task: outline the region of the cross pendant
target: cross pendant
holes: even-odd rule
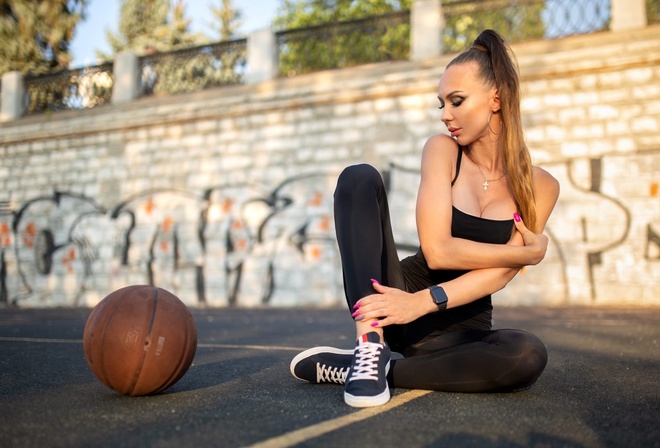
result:
[[[484,192],[485,191],[488,189],[489,185],[488,180],[485,180],[483,184],[482,184],[484,188]]]

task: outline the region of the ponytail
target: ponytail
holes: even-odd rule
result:
[[[521,96],[519,76],[515,57],[502,37],[496,32],[492,30],[484,30],[475,40],[471,48],[460,54],[448,64],[447,68],[453,65],[475,62],[479,67],[479,77],[486,85],[496,87],[499,96],[501,107],[499,112],[502,128],[499,136],[503,157],[504,170],[507,174],[507,181],[517,208],[529,229],[535,232],[539,232],[536,212],[536,208],[533,185],[531,156],[524,140],[520,108],[520,100]]]

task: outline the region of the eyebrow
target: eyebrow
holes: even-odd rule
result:
[[[449,93],[444,97],[448,99],[450,98],[458,93],[464,93],[464,91],[459,90],[455,90]],[[438,98],[441,102],[442,101],[442,97],[438,96]]]

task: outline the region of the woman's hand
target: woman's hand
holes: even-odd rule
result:
[[[422,298],[415,294],[408,293],[396,288],[390,288],[373,281],[373,286],[377,293],[364,297],[357,302],[353,316],[356,321],[374,321],[371,325],[375,327],[381,327],[389,325],[410,323],[423,315],[433,311],[434,306],[430,294],[426,293],[429,299],[425,302]]]
[[[529,265],[535,265],[541,262],[545,256],[548,245],[548,238],[542,234],[537,234],[529,230],[525,225],[521,218],[516,214],[514,221],[517,230],[521,235],[524,242],[525,248],[529,249]]]

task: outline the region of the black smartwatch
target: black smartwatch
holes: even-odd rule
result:
[[[448,298],[443,288],[437,285],[433,285],[428,288],[434,302],[438,307],[440,312],[445,311],[447,306]]]

